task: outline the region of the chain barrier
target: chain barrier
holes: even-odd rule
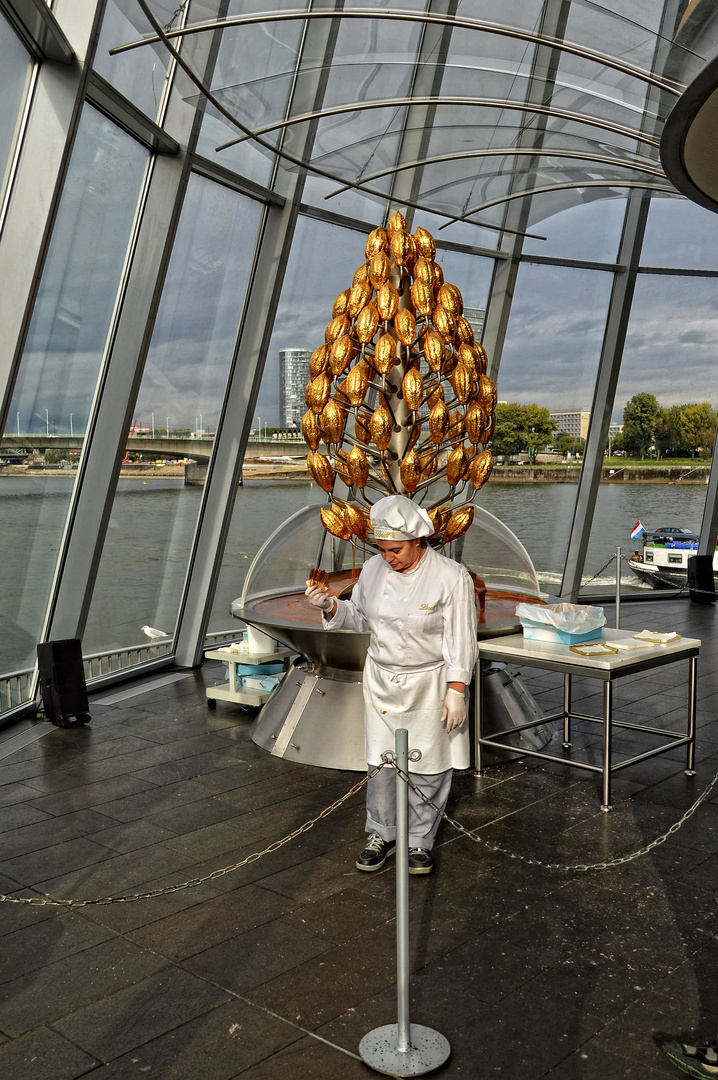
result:
[[[385,762],[369,772],[342,796],[312,819],[306,822],[280,840],[274,842],[261,851],[253,853],[232,865],[216,870],[202,877],[194,878],[179,884],[157,888],[141,893],[100,898],[91,900],[73,899],[61,900],[43,897],[16,897],[0,894],[0,902],[14,903],[40,907],[51,906],[74,908],[96,905],[100,906],[137,901],[175,893],[187,889],[196,887],[206,882],[218,879],[242,867],[257,861],[265,855],[278,850],[286,844],[307,832],[318,822],[326,818],[361,790],[373,776],[386,766]]]
[[[173,28],[176,19],[181,18],[187,6],[188,0],[183,0],[183,2],[176,8],[168,22],[164,25],[163,30],[166,32],[170,32]]]
[[[593,576],[586,581],[581,581],[581,589],[582,589],[589,585],[601,575],[616,559],[615,553]]]
[[[695,812],[698,807],[709,795],[718,781],[718,772],[692,806],[663,834],[634,852],[604,862],[571,864],[548,863],[525,856],[493,844],[477,836],[449,815],[433,801],[426,796],[412,783],[409,774],[400,769],[393,760],[389,763],[423,802],[433,808],[448,824],[474,842],[482,845],[492,851],[533,866],[537,866],[546,869],[568,872],[581,872],[605,870],[628,863],[653,850],[678,831],[682,826]]]

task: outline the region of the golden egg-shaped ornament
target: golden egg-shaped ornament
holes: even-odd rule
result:
[[[434,289],[434,263],[420,255],[415,261],[413,269],[413,274],[414,282],[420,282]]]
[[[329,365],[334,376],[340,377],[357,354],[357,348],[352,338],[348,335],[343,335],[332,343],[329,355]]]
[[[474,506],[464,506],[453,512],[443,530],[443,539],[446,544],[456,539],[468,531],[473,521],[474,515]]]
[[[468,470],[469,463],[464,446],[460,443],[449,455],[447,460],[446,473],[447,483],[452,487],[463,480]]]
[[[349,540],[351,536],[351,531],[345,520],[343,509],[336,504],[332,503],[331,507],[320,507],[320,516],[325,529],[332,534],[343,540]]]
[[[308,383],[305,392],[305,400],[307,407],[317,414],[321,412],[329,399],[331,392],[331,382],[329,376],[326,371],[321,373],[315,378]]]
[[[320,374],[329,368],[330,347],[326,345],[322,346],[314,350],[310,359],[309,372],[311,380],[315,378]]]
[[[444,284],[444,276],[442,268],[440,264],[434,262],[433,266],[434,278],[434,287],[436,291]]]
[[[388,446],[391,438],[392,430],[392,423],[391,416],[385,404],[380,404],[372,415],[369,424],[369,430],[373,441],[377,448],[381,451],[385,450]]]
[[[419,411],[424,395],[423,379],[419,371],[416,367],[412,367],[406,373],[402,382],[402,396],[409,409],[413,412]]]
[[[369,380],[365,364],[358,363],[350,371],[344,383],[343,391],[352,406],[357,406],[361,405],[365,398],[369,383]]]
[[[332,318],[336,317],[342,314],[346,313],[349,299],[349,294],[350,290],[347,289],[340,293],[335,299],[332,310]]]
[[[386,251],[380,251],[372,257],[369,263],[369,279],[373,287],[378,291],[384,283],[388,280],[391,268],[391,261]]]
[[[437,304],[432,314],[432,323],[436,331],[447,341],[453,338],[456,325],[456,317],[440,304]]]
[[[411,287],[410,294],[412,303],[417,312],[426,317],[431,314],[435,305],[434,293],[432,287],[420,281],[415,281]]]
[[[339,337],[348,333],[350,328],[350,324],[349,319],[346,313],[342,313],[331,320],[326,329],[325,334],[325,341],[329,346]]]
[[[455,410],[450,416],[448,431],[448,437],[453,447],[457,447],[463,440],[464,432],[464,417],[460,410]]]
[[[403,215],[397,210],[390,218],[387,224],[387,233],[390,234],[395,231],[407,231],[407,224]]]
[[[459,362],[454,370],[449,377],[452,388],[457,399],[462,405],[466,404],[471,394],[473,383],[471,372],[464,363]]]
[[[423,479],[429,479],[437,472],[437,457],[436,453],[428,452],[420,456],[421,474]]]
[[[330,460],[318,451],[310,451],[307,457],[307,465],[311,474],[316,482],[328,493],[332,490],[334,478],[334,472]]]
[[[396,361],[396,342],[392,335],[387,333],[381,336],[377,342],[375,348],[374,363],[377,370],[380,374],[385,375],[391,370]]]
[[[411,449],[404,456],[400,464],[400,478],[406,492],[412,493],[416,488],[421,476],[421,464],[419,456],[415,450]]]
[[[470,463],[470,476],[473,487],[477,490],[489,479],[493,468],[493,457],[490,449],[485,449],[477,454]]]
[[[467,435],[471,443],[475,445],[482,441],[482,435],[487,425],[487,418],[479,402],[475,400],[471,402],[467,410],[464,422]]]
[[[444,526],[448,521],[452,511],[448,505],[444,505],[428,510],[428,514],[433,525],[435,534],[441,532]]]
[[[437,446],[441,444],[446,437],[448,431],[450,420],[449,412],[443,401],[438,401],[433,407],[429,415],[429,430],[432,441]]]
[[[338,444],[341,440],[343,432],[345,417],[345,412],[341,407],[336,400],[330,400],[325,406],[320,415],[318,420],[318,424],[322,432],[322,437],[327,445]]]
[[[373,302],[366,305],[361,311],[356,319],[355,330],[356,335],[360,342],[367,343],[371,341],[379,326],[379,314],[376,306]]]
[[[389,236],[389,246],[392,258],[397,266],[403,267],[413,261],[414,253],[414,246],[412,238],[408,233],[402,230],[393,230]]]
[[[408,443],[408,448],[413,448],[418,441],[421,435],[421,425],[417,424],[412,428]]]
[[[470,324],[466,318],[462,315],[456,319],[456,326],[455,335],[459,342],[464,342],[468,344],[473,344],[474,340],[474,334]]]
[[[458,318],[463,312],[463,299],[460,290],[454,285],[446,283],[439,287],[437,294],[437,302],[448,311]]]
[[[428,365],[433,372],[438,373],[441,369],[445,354],[445,344],[442,336],[434,331],[430,331],[423,336],[421,342],[426,360]]]
[[[430,233],[421,227],[417,227],[413,237],[417,255],[432,261],[435,259],[436,249],[434,239]]]
[[[467,343],[461,342],[457,350],[459,362],[464,365],[471,373],[474,379],[478,382],[478,377],[482,370],[479,360],[473,346]]]
[[[367,260],[371,260],[372,257],[381,251],[386,251],[387,247],[387,236],[384,230],[379,226],[370,233],[365,246],[365,253]]]
[[[486,412],[491,414],[495,412],[497,401],[497,391],[496,386],[492,380],[484,374],[481,374],[479,378],[478,393],[479,401]]]
[[[317,449],[321,440],[321,432],[318,425],[316,417],[313,411],[310,409],[303,414],[301,426],[304,439],[311,449],[313,451]]]
[[[369,301],[372,293],[371,283],[367,280],[363,280],[352,286],[349,297],[347,308],[347,314],[352,318],[356,318]]]
[[[357,284],[364,281],[369,281],[368,263],[364,262],[358,267],[354,273],[352,281],[352,287]]]
[[[354,434],[357,441],[368,446],[371,441],[371,435],[368,426],[357,416],[354,423]]]
[[[344,508],[344,519],[352,534],[362,540],[366,539],[368,532],[368,521],[366,513],[359,507],[353,504],[347,503]]]
[[[362,490],[365,486],[368,478],[368,463],[366,455],[360,447],[354,446],[348,456],[347,461],[347,470],[353,483]]]
[[[440,383],[426,392],[426,400],[427,406],[430,411],[440,402],[443,403],[445,400],[443,387]]]
[[[377,293],[376,300],[376,306],[380,319],[385,322],[393,318],[398,309],[399,301],[399,295],[396,289],[392,283],[387,281],[380,288]]]
[[[404,346],[409,347],[412,345],[416,337],[416,322],[414,314],[406,307],[398,311],[394,319],[394,329],[398,338]]]

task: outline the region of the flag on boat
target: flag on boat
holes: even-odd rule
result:
[[[646,532],[646,530],[639,519],[630,534],[631,539],[636,540]]]

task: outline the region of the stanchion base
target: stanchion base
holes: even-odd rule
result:
[[[411,1048],[407,1051],[398,1050],[399,1036],[399,1024],[387,1025],[374,1029],[365,1035],[359,1045],[359,1053],[363,1061],[376,1072],[397,1077],[411,1077],[425,1074],[438,1069],[448,1060],[451,1050],[448,1040],[438,1032],[430,1028],[412,1023],[410,1027],[411,1039]]]

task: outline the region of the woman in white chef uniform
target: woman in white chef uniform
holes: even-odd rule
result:
[[[393,495],[379,500],[371,509],[370,520],[379,554],[366,561],[349,601],[331,597],[321,587],[309,586],[305,592],[311,604],[321,609],[324,628],[372,632],[363,673],[366,760],[369,767],[380,764],[383,752],[394,749],[394,729],[405,726],[409,732],[409,748],[421,750],[421,759],[412,765],[412,782],[443,809],[449,796],[453,769],[469,767],[469,738],[465,694],[477,656],[477,627],[474,586],[466,567],[434,551],[425,541],[435,530],[427,513],[405,496]],[[358,870],[378,871],[396,848],[395,773],[385,768],[367,783],[367,844],[356,861]],[[441,818],[409,788],[409,871],[414,874],[429,874],[433,868],[431,850]]]

